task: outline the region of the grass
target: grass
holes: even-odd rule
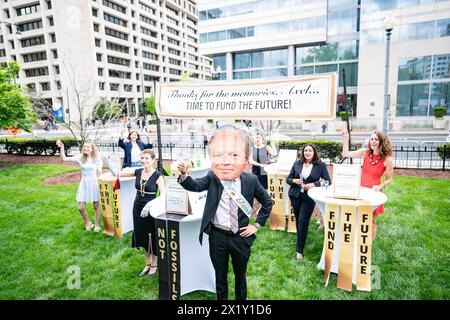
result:
[[[131,240],[129,233],[121,240],[101,234],[84,231],[84,225],[78,212],[75,197],[77,184],[53,186],[43,186],[42,179],[75,169],[71,167],[51,165],[18,165],[0,170],[0,260],[1,264],[0,283],[0,299],[139,299],[154,300],[158,298],[158,277],[136,277],[144,264],[143,252],[130,248]],[[302,299],[450,299],[449,248],[450,185],[448,180],[410,177],[395,177],[386,192],[389,199],[385,207],[386,212],[378,219],[378,235],[374,245],[372,258],[373,264],[381,269],[381,288],[368,293],[355,291],[347,292],[337,289],[337,275],[331,274],[329,287],[324,287],[323,272],[316,269],[322,251],[323,233],[312,220],[305,250],[305,260],[295,261],[295,234],[269,230],[267,226],[260,231],[253,247],[247,273],[249,299],[297,300]],[[70,266],[79,267],[81,278],[80,289],[70,289],[67,285],[71,280]],[[215,295],[207,292],[192,292],[181,299],[215,299]],[[234,297],[234,281],[230,267],[230,297]],[[91,206],[90,217],[94,216]]]

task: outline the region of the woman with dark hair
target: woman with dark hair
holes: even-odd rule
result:
[[[157,272],[157,252],[155,226],[155,219],[150,215],[151,205],[151,201],[155,199],[158,191],[160,196],[164,198],[165,194],[164,178],[158,171],[154,169],[155,163],[155,154],[153,150],[145,149],[140,154],[140,161],[143,167],[132,171],[126,169],[119,174],[123,177],[127,177],[136,176],[135,185],[136,191],[136,195],[133,206],[133,225],[132,248],[143,248],[146,261],[146,265],[143,270],[139,273],[139,276],[152,275]]]
[[[325,164],[321,160],[315,145],[311,144],[306,144],[301,151],[299,159],[295,161],[289,174],[286,179],[286,183],[290,185],[288,195],[290,199],[296,220],[297,231],[296,260],[303,259],[303,252],[307,236],[309,226],[309,222],[315,206],[315,202],[308,195],[308,191],[312,188],[320,186],[320,179],[328,180],[331,185],[331,180]]]
[[[121,128],[121,135],[119,138],[118,144],[125,152],[123,164],[122,168],[129,167],[140,167],[141,165],[140,158],[140,154],[142,150],[147,149],[152,149],[153,145],[150,142],[150,138],[147,134],[147,145],[141,140],[140,136],[136,130],[130,130],[126,142],[124,139],[124,134],[125,130]]]
[[[372,133],[367,146],[355,151],[349,151],[349,134],[345,131],[341,132],[344,140],[342,156],[353,158],[364,156],[361,174],[361,186],[371,188],[376,191],[381,191],[392,181],[393,175],[393,162],[392,157],[393,151],[388,137],[381,131],[376,130]],[[384,205],[380,205],[373,213],[373,224],[372,239],[374,240],[376,236],[376,216],[384,212]],[[385,180],[381,184],[381,177],[385,174],[386,176]]]

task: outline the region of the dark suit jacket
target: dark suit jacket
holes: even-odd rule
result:
[[[203,236],[203,232],[209,233],[211,226],[211,221],[215,215],[224,189],[220,181],[212,171],[209,171],[205,177],[196,179],[195,180],[189,176],[182,182],[180,184],[187,190],[197,192],[208,190],[199,237],[200,243],[202,243]],[[270,214],[272,207],[272,201],[268,193],[261,185],[255,175],[247,173],[242,173],[240,177],[241,181],[241,192],[250,205],[253,205],[253,199],[255,198],[260,202],[262,206],[255,221],[262,226],[264,226]],[[238,214],[238,218],[239,228],[247,226],[249,223],[249,218],[239,207]],[[253,235],[245,238],[249,245],[251,245],[256,237],[257,236]],[[178,181],[180,182],[180,177]]]
[[[130,141],[119,138],[118,144],[125,152],[124,158],[123,167],[130,167],[131,165],[131,154],[132,144]],[[136,142],[138,146],[141,150],[148,149],[152,149],[153,145],[151,144],[146,144],[140,140],[137,140]]]
[[[289,174],[286,179],[287,184],[289,184],[290,188],[288,194],[290,197],[294,197],[296,198],[300,197],[301,190],[301,186],[293,183],[293,179],[299,179],[301,172],[303,168],[303,163],[297,160],[294,163]],[[308,178],[304,180],[304,184],[313,183],[316,187],[320,187],[319,179],[322,178],[329,181],[331,186],[331,180],[325,163],[322,162],[314,165]],[[309,197],[309,196],[307,197],[312,201]],[[307,192],[304,193],[307,195]]]

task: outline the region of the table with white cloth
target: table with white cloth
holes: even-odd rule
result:
[[[370,188],[362,187],[360,189],[360,196],[358,200],[352,200],[346,199],[341,201],[353,203],[356,207],[356,221],[358,221],[358,204],[368,201],[374,210],[387,201],[386,195],[381,192],[374,191]],[[325,223],[326,223],[325,210],[327,200],[333,199],[336,200],[342,200],[333,198],[333,187],[317,187],[309,190],[308,193],[309,197],[312,198],[319,207]],[[338,273],[339,269],[339,241],[336,241],[331,266],[331,272]],[[356,269],[357,265],[356,261],[357,253],[357,241],[354,241],[353,263],[352,276],[352,283],[356,283]],[[321,258],[317,268],[324,270],[325,268],[325,251],[326,249],[325,244],[326,236],[325,234],[324,245]],[[337,217],[337,222],[338,226],[343,222],[344,217],[339,213]],[[336,239],[340,239],[340,233],[341,227],[336,227]],[[358,232],[356,227],[353,232]],[[326,228],[323,229],[326,233]]]
[[[192,214],[186,215],[175,214],[166,212],[164,199],[159,197],[151,201],[151,206],[150,213],[155,219],[155,227],[158,256],[159,288],[159,299],[164,300],[178,300],[181,296],[190,292],[201,290],[215,293],[215,274],[209,253],[209,242],[207,233],[203,235],[202,246],[199,241],[199,237],[204,207],[206,200],[206,191],[199,193],[189,192],[189,197],[192,209]],[[208,165],[200,168],[194,168],[190,173],[193,178],[197,178],[205,176],[209,169]]]

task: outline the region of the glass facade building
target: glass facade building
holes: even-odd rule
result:
[[[291,77],[332,72],[339,72],[339,91],[343,85],[343,70],[345,69],[345,81],[354,116],[381,119],[383,108],[386,35],[383,25],[383,18],[388,15],[396,16],[396,24],[392,33],[391,44],[389,93],[391,97],[391,118],[402,117],[433,116],[433,106],[447,106],[447,115],[449,115],[450,17],[450,1],[446,0],[283,0],[235,1],[231,4],[226,1],[199,0],[200,52],[213,58],[213,80],[228,80]]]

